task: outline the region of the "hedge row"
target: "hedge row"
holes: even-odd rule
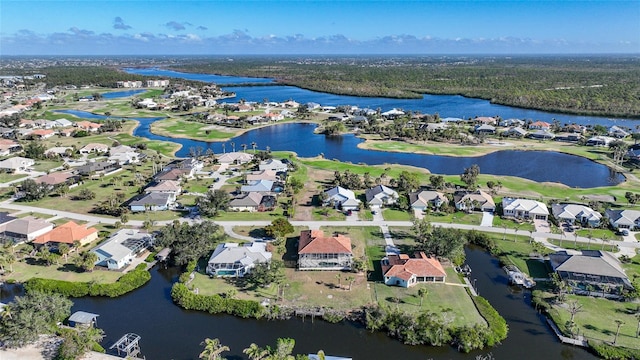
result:
[[[471,296],[472,299],[477,309],[483,318],[487,321],[489,329],[492,335],[487,337],[487,345],[492,346],[507,338],[508,330],[508,326],[506,321],[485,298],[478,296]]]
[[[146,283],[151,279],[150,273],[145,270],[137,269],[127,273],[121,277],[114,283],[106,284],[102,284],[87,282],[75,282],[38,278],[32,278],[25,283],[25,290],[30,291],[54,292],[69,297],[98,296],[117,297],[125,294],[140,287]]]
[[[258,302],[254,301],[225,298],[219,295],[198,295],[189,290],[185,284],[179,283],[175,283],[172,288],[171,295],[174,302],[181,307],[185,309],[192,310],[206,311],[213,314],[220,313],[225,313],[245,318],[260,318],[263,314],[263,308]]]
[[[589,345],[595,354],[603,359],[612,360],[640,359],[640,350],[626,348],[609,345],[605,343],[596,341],[589,340]]]

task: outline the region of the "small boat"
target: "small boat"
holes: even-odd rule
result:
[[[508,274],[510,284],[520,285],[528,289],[532,288],[536,285],[535,281],[530,278],[525,274],[520,271],[516,266],[512,265],[503,266],[503,270]]]

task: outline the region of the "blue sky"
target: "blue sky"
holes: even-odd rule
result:
[[[137,55],[160,54],[422,54],[631,53],[640,53],[640,1],[403,1],[279,1],[275,0],[249,1],[142,0],[136,1],[117,0],[107,1],[82,0],[58,1],[0,0],[0,55]]]

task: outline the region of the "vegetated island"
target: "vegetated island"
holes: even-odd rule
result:
[[[289,57],[257,58],[239,57],[230,61],[226,58],[193,59],[181,64],[170,65],[170,69],[186,72],[274,78],[279,83],[311,90],[343,95],[401,98],[421,98],[423,94],[445,94],[487,99],[494,103],[518,107],[574,114],[640,118],[640,82],[633,80],[640,78],[640,59],[635,56],[574,56],[470,57],[466,56],[454,57],[352,57],[340,57]]]

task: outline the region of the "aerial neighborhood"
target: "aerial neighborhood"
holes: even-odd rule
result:
[[[179,268],[182,274],[172,286],[172,301],[182,308],[247,317],[278,319],[294,316],[319,316],[331,322],[355,319],[369,329],[388,330],[404,315],[403,331],[419,333],[413,326],[427,314],[448,335],[445,342],[417,334],[414,343],[402,336],[392,335],[410,344],[453,345],[466,352],[500,342],[507,336],[507,323],[483,297],[475,273],[466,262],[466,247],[479,247],[497,257],[505,274],[504,286],[519,286],[530,289],[535,307],[544,310],[560,339],[588,348],[593,340],[611,345],[610,339],[589,327],[591,305],[611,310],[605,317],[623,316],[628,323],[633,316],[629,311],[640,295],[639,245],[640,215],[637,172],[640,162],[637,128],[542,121],[537,119],[503,119],[499,116],[444,117],[396,108],[386,109],[295,101],[247,101],[213,84],[173,79],[117,80],[107,88],[90,84],[47,87],[45,74],[42,78],[3,78],[3,97],[0,110],[0,243],[0,282],[22,283],[44,291],[83,286],[87,295],[118,296],[145,284],[154,265]],[[362,151],[475,157],[504,150],[554,152],[585,157],[607,167],[623,179],[608,186],[587,188],[484,173],[473,161],[455,174],[439,174],[423,167],[395,164],[373,165],[327,158],[320,152],[314,157],[301,157],[292,149],[276,151],[277,143],[261,143],[264,137],[242,138],[246,134],[266,127],[313,122],[314,137],[359,136]],[[629,325],[620,336],[622,347],[640,351]],[[141,92],[117,98],[108,94],[124,89]],[[621,328],[612,320],[604,326],[611,335]],[[91,290],[95,283],[112,290]],[[471,328],[481,341],[470,341]],[[214,308],[213,303],[225,303],[226,309]],[[120,283],[135,284],[123,291]]]

